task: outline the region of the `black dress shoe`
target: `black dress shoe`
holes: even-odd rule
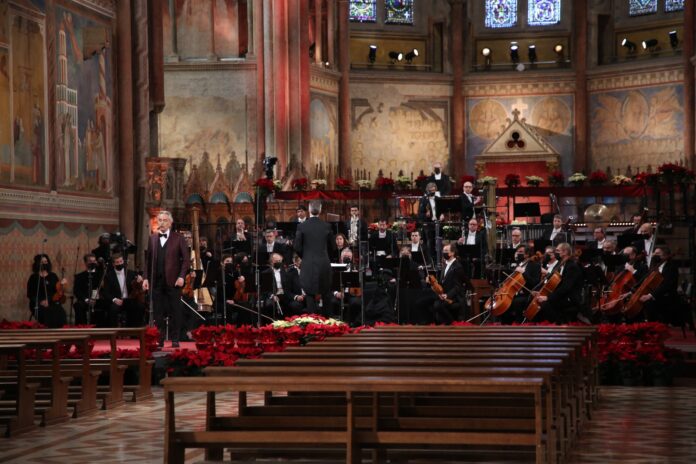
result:
[[[174,348],[178,348],[180,347],[180,343],[177,341],[173,341],[171,345],[173,349]]]

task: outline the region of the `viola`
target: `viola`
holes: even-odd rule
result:
[[[621,313],[627,318],[632,318],[638,315],[643,309],[644,302],[640,301],[640,297],[648,294],[655,290],[663,281],[663,278],[658,269],[650,272],[647,277],[645,277],[637,289],[633,292],[628,301],[624,306]]]
[[[536,296],[544,296],[548,297],[558,286],[561,280],[561,275],[557,272],[552,272]],[[540,310],[541,303],[540,305],[535,296],[532,300],[524,312],[525,319],[529,321],[533,320]]]
[[[623,311],[625,298],[629,295],[631,290],[636,284],[633,274],[627,270],[624,270],[615,276],[611,283],[607,292],[600,297],[599,304],[597,309],[608,315],[615,315],[622,311]]]
[[[143,288],[142,284],[142,280],[138,282],[137,278],[131,282],[128,295],[130,298],[136,301],[141,304],[145,304],[146,298],[146,292]]]
[[[446,294],[442,286],[434,275],[430,274],[427,278],[430,285],[433,291],[439,296],[445,294]],[[450,299],[446,298],[447,299],[443,300],[449,304],[451,304],[454,302]]]
[[[55,288],[55,292],[52,298],[51,297],[52,302],[63,304],[66,302],[66,298],[65,291],[62,281],[64,280],[65,270],[64,268],[61,268],[61,277],[56,284]]]
[[[234,283],[235,291],[233,298],[234,302],[248,302],[249,298],[249,294],[245,290],[245,281],[241,281],[237,278]]]

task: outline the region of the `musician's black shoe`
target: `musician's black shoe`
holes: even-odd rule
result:
[[[583,313],[579,312],[577,314],[577,319],[582,322],[588,325],[592,325],[592,323],[589,318],[586,317]]]
[[[171,346],[173,347],[171,348],[178,348],[180,347],[180,343],[177,341],[173,341]]]

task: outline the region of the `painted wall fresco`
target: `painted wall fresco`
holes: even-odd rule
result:
[[[26,320],[30,315],[26,290],[26,285],[30,274],[33,257],[43,250],[51,259],[54,271],[60,276],[61,268],[65,268],[65,275],[69,282],[67,290],[68,295],[72,290],[75,259],[79,254],[77,273],[83,270],[81,256],[96,247],[98,236],[106,230],[98,226],[85,227],[79,224],[45,224],[32,221],[0,221],[0,234],[3,238],[2,252],[0,252],[0,269],[3,269],[3,278],[0,287],[0,319],[17,320]],[[69,314],[69,304],[65,303],[65,311]],[[42,243],[44,238],[47,238],[46,244]]]
[[[186,168],[187,176],[192,162],[197,165],[200,179],[207,185],[211,184],[215,174],[218,158],[229,182],[233,184],[241,171],[241,166],[245,161],[245,117],[244,100],[238,101],[220,97],[168,97],[166,108],[161,117],[162,149],[163,156],[189,159]]]
[[[9,40],[8,48],[0,56],[0,89],[0,107],[5,108],[0,117],[0,183],[7,184],[41,186],[47,183],[46,85],[45,80],[45,20],[43,14],[43,2],[27,3],[24,9],[20,11],[5,3],[2,7],[6,13],[2,16],[6,23],[0,34]]]
[[[351,88],[352,99],[351,103],[352,127],[351,152],[353,169],[366,169],[374,180],[380,168],[384,170],[385,175],[397,175],[401,169],[406,176],[412,175],[417,176],[421,169],[429,174],[434,161],[446,162],[449,158],[449,130],[448,101],[446,97],[436,95],[437,91],[429,92],[427,86],[413,86],[421,89],[388,85],[359,85]]]
[[[310,112],[311,152],[309,160],[303,164],[307,170],[309,175],[313,177],[316,172],[316,167],[321,163],[325,170],[329,166],[337,167],[338,161],[338,142],[337,101],[335,97],[331,97],[321,94],[313,94],[311,95]]]
[[[595,93],[590,96],[591,128],[591,154],[594,167],[604,169],[610,167],[614,170],[631,166],[633,170],[638,169],[643,170],[650,164],[653,168],[665,162],[681,161],[684,157],[683,146],[684,114],[683,99],[683,85],[671,85],[650,87]]]
[[[551,95],[545,96],[467,98],[466,104],[467,122],[466,144],[467,154],[467,173],[473,173],[476,156],[482,152],[502,131],[506,125],[506,118],[512,119],[512,112],[515,108],[520,111],[520,118],[525,118],[528,125],[532,126],[561,156],[561,168],[568,176],[571,172],[573,163],[574,117],[574,107],[572,95]]]
[[[70,189],[93,192],[113,192],[113,183],[115,162],[114,147],[113,65],[112,32],[108,23],[98,21],[57,6],[56,11],[56,140],[56,181],[58,189]]]

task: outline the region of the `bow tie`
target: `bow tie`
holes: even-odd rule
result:
[[[166,233],[160,233],[159,236],[161,238],[167,238],[168,236],[168,234]]]

